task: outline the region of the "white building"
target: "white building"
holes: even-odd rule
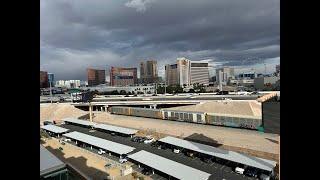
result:
[[[60,81],[56,81],[56,87],[72,88],[79,88],[80,86],[80,80],[58,80]]]
[[[223,68],[216,69],[216,81],[217,81],[219,85],[227,85],[230,79],[234,79],[234,68],[225,67]]]
[[[183,57],[181,58],[177,58],[176,64],[169,64],[165,66],[165,70],[166,82],[167,85],[177,85],[189,87],[190,86],[197,83],[205,85],[209,85],[209,75],[208,62],[206,61],[192,61]]]

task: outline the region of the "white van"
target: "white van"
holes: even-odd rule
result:
[[[243,174],[244,173],[244,169],[239,167],[236,167],[235,170],[235,172],[239,174]]]

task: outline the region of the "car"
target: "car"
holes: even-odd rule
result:
[[[104,167],[107,168],[109,168],[113,165],[111,163],[107,163]]]
[[[144,140],[144,144],[148,144],[154,142],[156,140],[153,138],[146,138],[146,140]]]
[[[98,154],[101,155],[106,153],[104,150],[100,149],[99,148]]]
[[[120,158],[119,161],[121,164],[127,162],[128,161],[127,158]]]
[[[53,122],[49,121],[44,121],[43,124],[46,125],[53,125]]]
[[[64,149],[62,147],[58,147],[60,148],[58,149],[62,151]]]
[[[180,149],[174,149],[173,152],[176,153],[180,153]]]
[[[211,159],[206,157],[202,157],[201,160],[206,163],[210,163]]]
[[[244,169],[239,167],[236,167],[235,170],[236,173],[240,174],[244,174]]]
[[[194,158],[195,157],[193,152],[186,152],[186,155],[189,157]]]
[[[71,139],[65,138],[67,139],[64,139],[65,142],[71,142]]]
[[[111,134],[112,136],[116,136],[116,135],[113,131]]]
[[[140,172],[145,175],[150,175],[152,172],[152,170],[147,168],[145,168]]]
[[[247,168],[244,173],[246,175],[250,177],[254,177],[257,178],[258,174],[258,170],[254,168]]]
[[[141,137],[137,139],[139,140],[136,142],[142,143],[147,139],[145,137]]]

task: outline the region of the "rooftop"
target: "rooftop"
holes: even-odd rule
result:
[[[67,129],[53,125],[43,125],[45,126],[41,126],[40,128],[51,132],[61,134],[59,133],[64,133],[68,131],[68,129]]]
[[[229,151],[202,144],[177,138],[169,136],[166,137],[159,140],[158,141],[173,145],[198,152],[216,157],[227,160],[235,162],[253,167],[268,171],[272,171],[272,169],[276,166],[276,162],[274,161],[264,159],[256,157],[238,153],[233,151]]]
[[[188,180],[193,180],[197,179],[200,180],[204,180],[208,179],[211,174],[198,170],[182,164],[176,162],[168,159],[148,152],[143,150],[139,151],[139,152],[132,154],[128,156],[129,158],[139,162],[155,169],[162,172],[179,179]]]
[[[40,146],[40,176],[42,176],[54,171],[64,168],[66,165],[61,161],[45,148],[41,145]]]
[[[134,150],[135,148],[121,144],[110,141],[100,138],[99,138],[75,131],[75,132],[68,133],[63,135],[63,136],[76,140],[92,145],[103,149],[106,150],[113,152],[117,154],[126,154]]]

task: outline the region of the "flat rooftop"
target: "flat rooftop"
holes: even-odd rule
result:
[[[59,134],[64,133],[70,130],[68,129],[53,125],[43,125],[45,126],[41,126],[40,128],[51,132]]]
[[[125,145],[117,143],[107,140],[100,138],[99,138],[82,133],[74,131],[66,134],[63,134],[63,136],[79,141],[92,145],[105,150],[110,151],[117,154],[126,154],[134,150],[136,148]]]
[[[275,166],[276,166],[276,162],[274,161],[264,159],[256,157],[238,153],[237,152],[224,150],[210,146],[194,142],[181,139],[169,136],[166,137],[159,140],[158,141],[173,145],[198,152],[216,157],[234,162],[246,165],[264,170],[268,171],[272,171]]]
[[[94,125],[94,128],[105,130],[109,131],[116,132],[123,134],[130,135],[134,134],[138,132],[139,131],[135,129],[125,128],[117,126],[110,125],[104,124],[98,124]]]
[[[66,118],[64,119],[63,120],[63,121],[72,123],[86,126],[93,126],[96,124],[92,122],[87,120],[81,120],[74,118]]]
[[[212,175],[207,173],[190,167],[176,162],[168,159],[143,150],[139,151],[139,152],[129,155],[128,158],[132,159],[146,165],[164,173],[176,178],[186,180],[196,180],[194,179],[201,180],[207,180]]]
[[[40,147],[40,176],[44,176],[45,175],[63,168],[66,167],[65,163],[64,163],[55,156],[44,147],[41,144]]]

